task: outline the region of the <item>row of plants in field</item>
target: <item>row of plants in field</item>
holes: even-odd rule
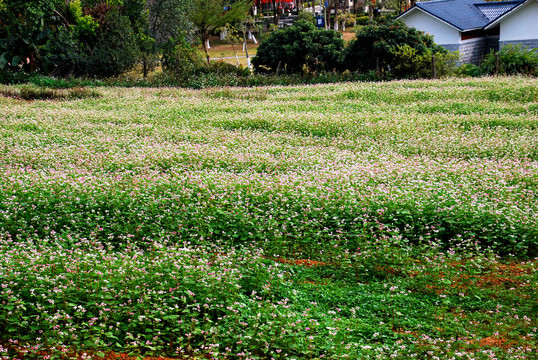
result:
[[[388,168],[357,168],[363,171],[377,172],[376,177],[343,173],[351,169],[339,167],[335,172],[320,171],[314,176],[251,174],[232,175],[219,172],[205,171],[201,173],[168,170],[167,176],[159,173],[90,176],[73,173],[52,174],[49,170],[11,170],[1,183],[2,233],[17,240],[30,236],[67,235],[75,233],[85,236],[95,235],[115,244],[125,237],[141,240],[165,236],[200,243],[223,240],[231,244],[259,243],[277,253],[297,253],[314,257],[329,245],[355,249],[372,233],[398,235],[415,244],[425,239],[441,242],[446,248],[464,239],[482,247],[490,247],[501,254],[536,255],[536,206],[533,186],[528,187],[524,179],[508,179],[512,184],[499,188],[495,176],[483,177],[481,184],[472,184],[479,179],[469,174],[473,169],[427,181],[422,177],[403,173],[391,175],[401,177],[389,185],[381,172],[394,171],[407,163],[387,163]],[[459,183],[458,190],[446,185],[446,181]]]

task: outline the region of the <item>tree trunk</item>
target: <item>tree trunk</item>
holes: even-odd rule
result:
[[[149,66],[147,57],[144,55],[142,60],[143,64],[143,78],[146,80],[149,72]]]
[[[325,25],[325,29],[329,30],[331,27],[331,1],[329,0],[327,2],[328,7],[327,5],[327,23]]]
[[[279,26],[278,25],[279,17],[278,8],[277,10],[276,0],[272,0],[273,10],[274,16],[273,20],[275,25]]]
[[[232,40],[231,44],[232,48],[233,49],[237,64],[238,67],[240,64],[240,62],[236,51]]]
[[[210,64],[210,56],[208,52],[209,42],[209,35],[204,33],[202,35],[203,42],[202,40],[203,46],[204,52],[205,52],[208,65]]]
[[[335,0],[334,11],[335,11],[334,24],[334,30],[337,31],[339,30],[339,21],[338,16],[339,4],[339,0]]]
[[[245,46],[245,50],[247,63],[247,68],[250,69],[251,67],[251,65],[248,50],[246,35],[246,32],[243,32],[243,37]]]

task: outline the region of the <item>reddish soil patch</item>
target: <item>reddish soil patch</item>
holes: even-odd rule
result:
[[[535,261],[530,264],[527,264],[523,267],[520,263],[496,264],[490,269],[485,271],[486,273],[474,275],[463,274],[454,279],[454,283],[453,286],[465,288],[470,285],[474,281],[474,285],[483,288],[493,288],[500,287],[509,288],[522,285],[522,281],[521,277],[531,274],[536,268],[537,262]]]
[[[485,347],[502,347],[502,345],[506,344],[508,341],[501,338],[491,337],[487,337],[480,340],[479,345]]]
[[[285,264],[300,265],[308,267],[317,266],[322,266],[327,265],[327,263],[306,259],[294,259],[290,260],[281,258],[275,258],[274,260],[281,263]]]
[[[469,340],[465,343],[469,344],[473,344],[477,343],[481,347],[494,347],[501,348],[505,350],[512,348],[517,346],[517,341],[513,341],[505,338],[501,336],[490,336],[485,338],[484,338],[477,342],[476,340]],[[527,337],[520,337],[521,340],[528,342],[531,339]]]
[[[473,286],[484,288],[505,288],[505,289],[532,285],[523,283],[526,275],[532,274],[538,267],[538,261],[536,260],[526,263],[514,262],[503,264],[494,264],[488,268],[482,269],[478,274],[469,274],[465,266],[468,265],[469,261],[463,262],[453,262],[449,264],[459,274],[450,277],[451,283],[450,287],[454,288],[463,289]],[[431,275],[426,268],[423,274],[418,271],[409,271],[405,273],[401,270],[389,267],[377,267],[378,270],[394,275],[415,277],[419,275]],[[431,276],[442,278],[448,276],[443,271]],[[435,291],[439,291],[436,285],[427,285],[426,287]]]
[[[342,32],[342,36],[344,41],[347,42],[351,40],[355,39],[356,32],[355,34],[355,32],[345,31],[346,32]]]

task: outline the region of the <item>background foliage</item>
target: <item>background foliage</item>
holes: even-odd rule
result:
[[[294,25],[281,30],[277,30],[266,40],[259,46],[256,56],[253,61],[254,68],[260,72],[268,71],[275,72],[280,65],[280,70],[292,73],[338,69],[341,65],[342,52],[344,48],[344,41],[339,33],[331,30],[322,30],[316,29],[312,23],[306,20],[298,20]]]
[[[9,81],[8,73],[26,72],[31,73],[36,71],[57,76],[96,76],[103,77],[119,75],[140,61],[144,66],[144,76],[155,64],[160,46],[170,38],[178,35],[180,31],[189,31],[192,27],[184,15],[188,12],[191,5],[190,1],[170,0],[131,0],[113,1],[73,0],[64,1],[56,0],[23,1],[13,0],[0,9],[0,68],[4,70],[4,81]]]
[[[381,72],[388,72],[401,63],[394,57],[395,53],[399,51],[397,47],[406,46],[412,48],[416,55],[422,55],[429,51],[432,53],[447,53],[445,49],[435,44],[432,36],[426,35],[414,28],[410,28],[400,21],[391,21],[389,20],[383,23],[378,23],[364,26],[359,29],[356,34],[356,38],[350,42],[349,46],[346,48],[345,63],[347,69],[360,71],[377,70]]]
[[[54,77],[119,78],[116,84],[153,86],[176,85],[196,88],[229,84],[247,86],[266,84],[315,83],[333,80],[386,80],[402,78],[423,78],[432,76],[432,56],[436,61],[436,75],[441,77],[456,74],[456,54],[451,54],[433,42],[433,38],[388,17],[358,18],[355,37],[346,47],[339,33],[315,28],[310,13],[301,12],[294,26],[284,29],[271,28],[260,38],[264,38],[253,61],[256,76],[241,68],[234,69],[224,64],[211,65],[207,44],[210,35],[224,26],[238,30],[239,37],[243,38],[247,30],[257,29],[257,20],[248,17],[250,2],[213,0],[197,2],[193,0],[38,0],[29,2],[14,0],[0,4],[0,83],[16,83],[31,81],[40,73]],[[535,52],[519,47],[505,47],[497,54],[488,54],[481,66],[465,65],[457,71],[459,75],[511,74],[522,73],[534,77],[538,65]],[[201,42],[205,51],[207,66],[201,66],[195,53]],[[136,67],[145,80],[130,79],[124,74]],[[164,72],[147,81],[148,74],[158,68],[160,64]],[[354,22],[346,14],[340,14],[340,21]]]

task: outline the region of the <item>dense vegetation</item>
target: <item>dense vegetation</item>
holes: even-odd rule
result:
[[[440,46],[435,44],[431,35],[427,35],[398,21],[384,20],[380,22],[359,27],[353,40],[345,46],[340,33],[332,30],[316,29],[308,20],[298,20],[293,26],[273,32],[259,47],[253,62],[256,72],[314,73],[322,71],[359,72],[365,74],[369,73],[383,79],[408,78],[431,78],[433,74],[432,57],[436,57],[436,76],[447,76],[455,74],[458,55],[450,53]]]
[[[457,69],[458,54],[448,52],[433,42],[433,38],[390,18],[377,18],[357,27],[355,38],[346,45],[340,33],[332,30],[317,29],[306,16],[287,29],[269,29],[253,61],[256,76],[250,70],[211,62],[207,43],[211,35],[225,28],[234,41],[246,41],[246,34],[262,27],[260,15],[255,19],[249,16],[250,3],[246,0],[157,0],[45,0],[33,1],[11,0],[0,2],[0,83],[21,83],[31,81],[37,77],[101,79],[118,77],[136,68],[146,83],[152,86],[170,85],[197,88],[227,84],[245,86],[288,83],[316,83],[332,81],[354,81],[358,79],[389,80],[403,78],[420,78],[443,77],[458,74],[477,76],[489,74],[518,74],[537,75],[538,56],[534,50],[508,47],[501,51],[498,58],[492,52],[480,67],[469,65]],[[148,75],[158,67],[160,71],[148,82]],[[205,50],[205,62],[201,61],[199,46]],[[434,77],[433,62],[434,56],[436,68]],[[342,21],[349,19],[341,13]]]
[[[298,73],[337,69],[340,70],[342,62],[344,43],[340,33],[330,30],[317,30],[313,24],[305,20],[299,20],[294,25],[284,29],[274,31],[269,38],[259,46],[256,57],[254,59],[253,64],[257,72],[276,72],[280,70],[290,73]]]
[[[533,358],[536,340],[536,253],[538,238],[537,163],[538,85],[534,78],[500,78],[489,79],[378,83],[348,83],[299,87],[233,88],[198,90],[101,87],[89,92],[74,89],[47,100],[20,100],[28,89],[14,86],[2,88],[0,142],[0,359],[13,359],[25,351],[27,358],[42,358],[46,352],[62,358],[76,351],[97,357],[112,352],[224,359],[447,358]]]

